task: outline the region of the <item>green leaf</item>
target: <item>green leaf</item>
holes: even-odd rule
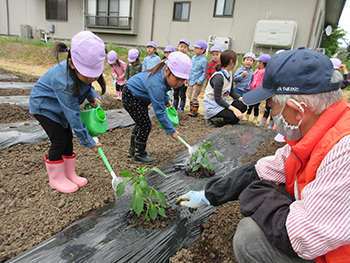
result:
[[[160,207],[158,207],[158,212],[161,216],[166,217],[166,214],[164,208]]]
[[[201,165],[206,168],[207,168],[209,163],[210,163],[209,159],[207,157],[203,157],[201,160]]]
[[[192,171],[197,171],[199,168],[199,164],[195,164],[192,169]]]
[[[151,197],[151,198],[155,198],[156,197],[156,193],[157,191],[155,189],[151,188],[149,192],[149,193]]]
[[[132,196],[131,204],[132,208],[139,217],[140,215],[143,210],[144,203],[143,200],[142,196],[138,193],[135,193],[133,197]]]
[[[159,168],[155,167],[154,166],[151,170],[155,171],[161,175],[165,177],[168,177],[168,175],[167,175],[160,170]]]
[[[141,189],[145,191],[145,192],[149,192],[149,187],[146,181],[140,181],[139,185]]]
[[[142,174],[140,175],[139,176],[139,181],[146,181],[146,177]]]
[[[226,158],[224,156],[221,152],[214,150],[214,153],[218,161],[219,161],[218,157],[224,159]]]
[[[145,175],[148,169],[149,168],[145,167],[141,166],[142,167],[139,167],[136,169],[135,170],[136,173],[144,175],[144,173]]]
[[[191,156],[190,160],[190,164],[193,164],[191,163],[196,162],[197,158],[196,155],[192,155],[194,156]]]
[[[210,148],[212,145],[210,141],[206,142],[205,145],[204,143],[205,147]]]
[[[128,178],[132,178],[132,176],[130,172],[126,170],[120,170],[123,177]]]
[[[124,192],[125,188],[125,186],[128,181],[124,181],[120,183],[117,185],[117,190],[116,192],[118,197],[122,196]]]
[[[160,206],[166,207],[166,201],[164,193],[159,191],[156,191],[156,197],[158,202]]]
[[[201,147],[200,146],[200,151],[202,156],[204,157],[205,156],[207,152],[205,148]]]
[[[144,218],[147,219],[145,223],[146,224],[149,220],[150,222],[150,218],[147,213],[146,215],[145,213]]]
[[[158,213],[157,208],[155,205],[151,205],[149,211],[149,215],[154,221],[156,218]]]
[[[207,169],[211,171],[215,170],[214,169],[214,165],[211,163],[209,163]]]

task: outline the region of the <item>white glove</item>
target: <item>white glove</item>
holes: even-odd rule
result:
[[[179,205],[195,209],[204,205],[210,205],[210,203],[205,196],[205,194],[204,190],[200,191],[195,191],[191,190],[185,194],[180,196],[175,202],[176,205]]]

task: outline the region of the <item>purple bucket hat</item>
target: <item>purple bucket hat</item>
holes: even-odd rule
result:
[[[207,49],[207,42],[203,40],[199,40],[192,46],[203,49]]]
[[[263,54],[256,59],[258,61],[260,61],[266,63],[270,60],[271,56],[267,54]]]
[[[189,75],[192,67],[192,63],[190,57],[187,55],[179,51],[175,51],[177,52],[173,52],[168,56],[167,65],[170,70],[174,76],[175,76],[182,79],[189,79]]]
[[[72,63],[79,73],[86,77],[93,78],[99,77],[102,73],[104,68],[104,63],[106,56],[105,45],[101,38],[100,38],[90,31],[81,31],[72,37],[71,42],[71,47],[70,51],[71,55]]]
[[[221,46],[217,45],[215,45],[210,49],[210,53],[211,52],[215,51],[222,52],[222,50]]]
[[[165,47],[164,52],[175,52],[176,51],[174,47],[171,45],[169,45]]]
[[[156,43],[153,41],[151,41],[147,43],[147,47],[150,46],[154,47],[156,50],[157,46]]]
[[[130,49],[128,53],[128,60],[129,62],[133,62],[136,61],[137,57],[138,58],[140,53],[139,52],[137,49]]]
[[[181,43],[185,43],[189,48],[190,46],[190,42],[186,39],[182,39],[179,41],[179,45]]]
[[[107,57],[108,59],[108,63],[110,64],[114,64],[116,61],[118,57],[117,53],[113,50],[112,50],[108,53]]]
[[[254,53],[249,52],[247,53],[243,56],[243,60],[244,59],[248,57],[252,58],[255,62],[256,58],[256,57]]]

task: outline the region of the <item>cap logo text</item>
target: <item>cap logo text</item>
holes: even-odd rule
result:
[[[299,88],[297,87],[278,87],[277,90],[279,92],[299,92]]]

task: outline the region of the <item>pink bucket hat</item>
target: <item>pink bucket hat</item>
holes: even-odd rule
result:
[[[334,69],[338,69],[339,70],[340,68],[340,64],[341,66],[342,62],[340,59],[336,58],[330,58],[331,62],[332,61]]]
[[[108,63],[110,64],[114,64],[116,61],[118,57],[117,53],[113,50],[112,50],[108,53],[107,57],[108,59]]]
[[[103,41],[97,36],[90,31],[81,31],[72,37],[71,42],[71,48],[70,50],[72,62],[75,67],[79,73],[86,77],[93,78],[99,77],[102,73],[104,68],[104,63],[106,56],[105,45]]]
[[[192,63],[191,60],[188,55],[184,54],[180,51],[176,51],[169,54],[167,62],[166,62],[168,67],[173,74],[174,75],[179,78],[184,79],[189,79],[189,75],[192,67]]]
[[[133,62],[138,58],[140,53],[139,52],[137,49],[130,49],[128,53],[128,60],[129,62]]]

